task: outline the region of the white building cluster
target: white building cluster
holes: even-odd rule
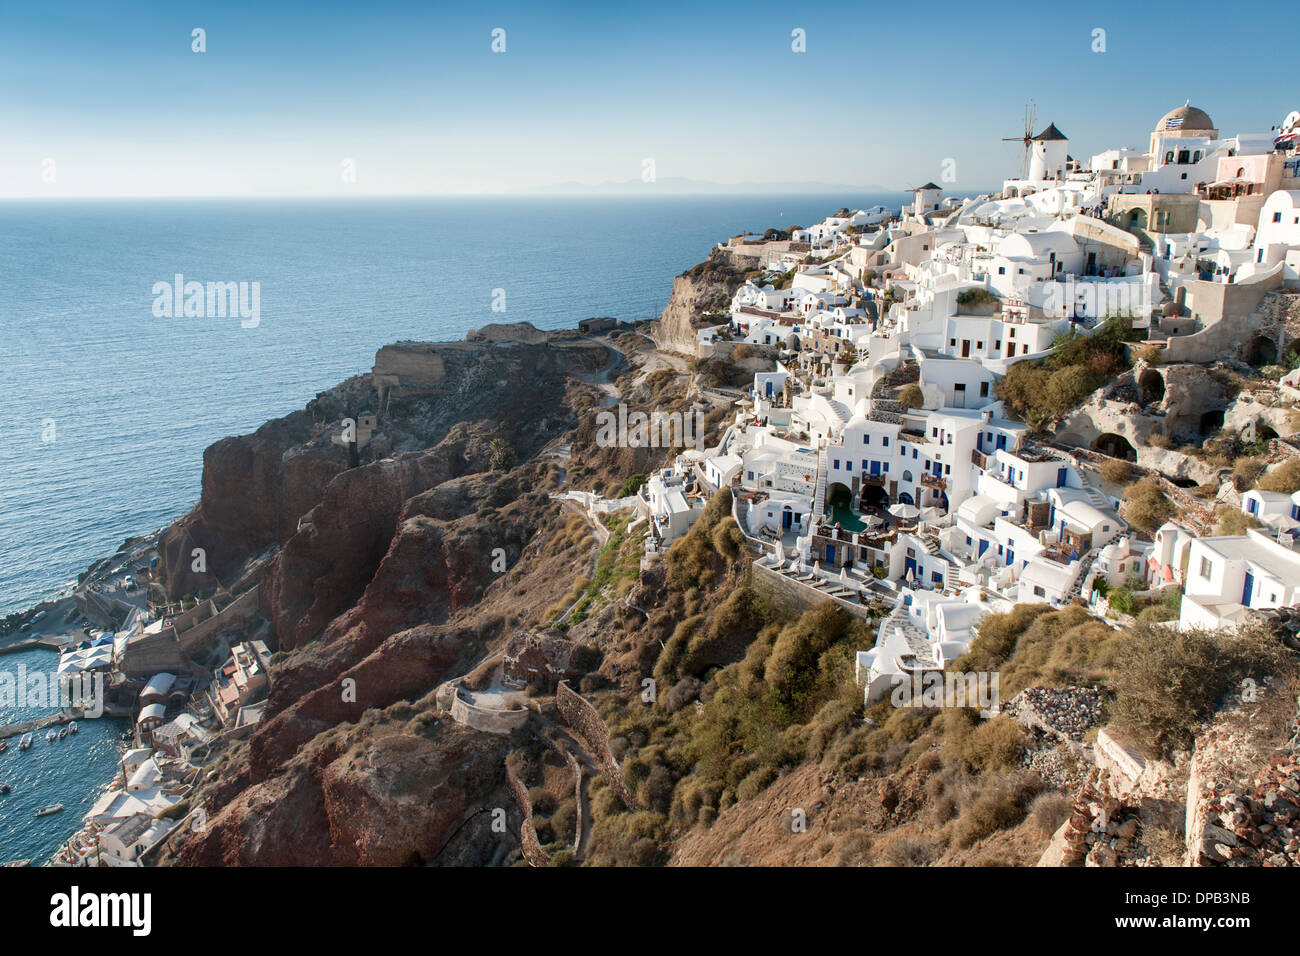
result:
[[[1120,587],[1185,589],[1180,626],[1225,626],[1252,608],[1292,603],[1300,583],[1300,555],[1290,550],[1291,533],[1300,528],[1300,502],[1253,492],[1242,506],[1274,529],[1201,540],[1175,524],[1164,527],[1151,543],[1131,534],[1112,500],[1092,485],[1072,448],[1031,439],[1025,426],[1005,417],[995,386],[1015,362],[1044,359],[1062,334],[1090,335],[1112,318],[1124,318],[1146,339],[1162,344],[1222,317],[1196,311],[1206,283],[1262,283],[1276,289],[1300,282],[1300,112],[1289,115],[1276,133],[1222,135],[1205,113],[1189,104],[1166,113],[1152,130],[1146,150],[1110,149],[1079,163],[1055,123],[1027,137],[1024,177],[1005,181],[1002,193],[957,201],[926,182],[897,218],[879,209],[842,211],[791,238],[811,244],[805,257],[778,243],[760,278],[745,282],[734,295],[725,323],[700,332],[701,355],[741,342],[777,351],[776,370],[758,373],[718,448],[684,456],[649,484],[650,510],[679,536],[699,511],[672,483],[703,497],[725,484],[733,489],[736,516],[746,534],[768,545],[762,564],[849,605],[883,600],[892,604],[875,648],[860,655],[858,670],[871,698],[909,671],[939,669],[964,652],[983,613],[1018,602],[1066,603]]]

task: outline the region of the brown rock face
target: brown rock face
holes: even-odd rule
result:
[[[175,864],[211,866],[250,865],[320,866],[407,865],[434,861],[442,846],[481,806],[506,806],[504,795],[493,795],[500,786],[507,738],[475,733],[451,724],[422,728],[380,725],[367,730],[354,730],[352,741],[337,733],[317,740],[278,775],[242,791],[236,799],[210,818],[206,832],[193,834],[172,851]],[[482,858],[468,862],[488,863],[495,848],[491,837],[477,842]],[[484,822],[484,835],[492,837]]]
[[[537,531],[558,521],[560,507],[548,498],[556,466],[527,463],[529,456],[577,423],[569,402],[569,375],[588,376],[608,366],[609,350],[571,336],[557,343],[539,333],[448,345],[403,344],[385,349],[373,375],[339,395],[324,393],[304,412],[270,424],[253,435],[217,442],[205,456],[204,498],[194,512],[170,530],[165,550],[169,584],[187,588],[188,548],[206,541],[225,558],[213,568],[237,568],[272,545],[280,546],[261,574],[260,601],[286,659],[276,663],[264,717],[242,751],[195,795],[209,813],[207,831],[177,838],[165,861],[195,864],[376,865],[426,862],[503,781],[502,763],[508,740],[439,722],[427,697],[442,681],[474,664],[520,606],[493,586],[509,569],[529,567],[523,552],[545,562]],[[348,468],[345,450],[328,442],[334,423],[371,406],[380,412],[377,447],[397,454]],[[520,574],[533,602],[548,606],[569,588],[556,574]],[[459,862],[499,862],[509,846],[475,838],[457,851]],[[524,463],[505,472],[503,450],[512,451]]]
[[[732,258],[724,252],[716,252],[709,259],[674,279],[670,300],[663,311],[655,336],[656,345],[665,350],[694,354],[697,325],[696,321],[703,312],[725,308],[730,304],[732,297],[743,281],[743,272],[734,267]]]
[[[445,481],[469,472],[486,470],[491,456],[490,440],[480,431],[458,425],[434,450],[382,460],[341,473],[331,480],[303,528],[293,535],[267,567],[262,593],[263,609],[274,624],[281,649],[293,649],[316,637],[326,624],[357,601],[378,568],[391,543],[407,500]]]
[[[260,553],[297,535],[300,518],[321,504],[335,478],[349,469],[347,451],[331,442],[343,419],[368,411],[381,411],[376,441],[361,456],[362,465],[389,451],[416,452],[435,447],[464,422],[494,422],[497,436],[523,461],[577,421],[565,402],[569,375],[588,376],[608,364],[610,352],[603,346],[581,341],[575,333],[528,333],[522,324],[506,328],[509,335],[459,343],[401,343],[381,349],[372,375],[355,377],[317,396],[302,410],[265,424],[253,434],[222,439],[205,450],[201,502],[164,533],[160,547],[162,583],[173,598],[203,590],[210,591]],[[482,465],[477,458],[464,465],[442,461],[443,471],[410,473],[406,497]],[[388,538],[401,503],[387,500],[400,493],[401,477],[390,481],[371,475],[363,479],[383,495]],[[192,572],[192,549],[204,548],[209,575]],[[328,618],[317,613],[305,627],[319,629]],[[345,498],[350,492],[342,486],[329,493]],[[331,516],[324,512],[317,518],[328,526]],[[374,545],[381,557],[387,541]]]

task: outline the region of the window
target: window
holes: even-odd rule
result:
[[[977,350],[982,350],[984,347],[984,343],[981,341],[977,341],[976,346]]]
[[[956,339],[954,338],[950,338],[950,347],[955,347],[956,345]]]
[[[882,436],[882,444],[885,448],[889,446],[889,436]]]
[[[1001,351],[1001,340],[997,340],[994,344],[994,351]]]
[[[840,460],[836,458],[833,462],[833,467],[836,471],[840,469]]]
[[[979,391],[980,397],[987,397],[989,393],[989,383],[986,381],[980,383],[980,387]]]
[[[1035,585],[1033,588],[1033,592],[1035,596],[1041,597],[1045,597],[1045,589],[1041,586]]]
[[[1272,220],[1275,223],[1280,223],[1281,219],[1281,212],[1274,212]]]
[[[1208,558],[1202,557],[1200,565],[1200,576],[1207,579],[1211,577],[1213,568],[1213,564]]]
[[[1008,330],[1008,338],[1015,338],[1015,329],[1013,328]]]
[[[870,445],[870,435],[864,434],[863,437],[863,445]]]
[[[998,269],[998,274],[1001,275],[1005,275],[1006,271],[1005,267],[1000,266]]]
[[[869,466],[867,460],[862,460],[861,465],[861,469],[864,473],[867,471]]]

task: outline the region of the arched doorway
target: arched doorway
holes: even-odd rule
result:
[[[1142,372],[1138,379],[1139,397],[1140,403],[1144,405],[1155,405],[1160,403],[1165,395],[1165,383],[1162,375],[1153,369],[1148,368]]]
[[[850,506],[852,498],[852,494],[849,488],[842,483],[836,482],[830,485],[827,490],[827,503],[833,509],[837,508],[844,509]]]
[[[881,485],[873,484],[865,484],[862,490],[861,497],[861,503],[864,508],[868,507],[883,508],[888,506],[889,502],[888,494]]]
[[[1137,458],[1136,451],[1128,440],[1122,436],[1115,433],[1103,433],[1092,444],[1092,449],[1108,456],[1136,462]]]
[[[1223,409],[1217,409],[1204,412],[1200,417],[1200,431],[1203,437],[1213,434],[1224,426],[1225,413]]]
[[[1277,363],[1279,359],[1277,343],[1265,335],[1256,335],[1248,345],[1245,356],[1245,361],[1250,365],[1256,368]]]
[[[898,495],[898,503],[912,505],[914,504],[911,494],[904,491]]]

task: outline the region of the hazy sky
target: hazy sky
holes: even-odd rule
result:
[[[940,177],[944,159],[956,160],[955,192],[989,188],[1020,169],[1018,148],[999,139],[1021,133],[1026,101],[1037,103],[1039,126],[1055,120],[1080,158],[1114,145],[1143,147],[1160,114],[1188,99],[1211,114],[1224,134],[1266,131],[1300,102],[1287,56],[1261,54],[1286,18],[1224,16],[1222,4],[1123,5],[1088,11],[1018,3],[650,3],[548,4],[546,11],[492,3],[138,2],[9,3],[0,22],[0,196],[317,195],[499,192],[557,183],[639,180],[647,158],[660,179],[682,177],[723,182],[815,181],[901,188]],[[206,53],[191,52],[193,28],[206,30]],[[1092,53],[1094,27],[1106,30],[1106,53]],[[505,53],[491,52],[493,29],[505,29]],[[807,52],[793,53],[791,32],[804,30]],[[343,160],[355,161],[356,182],[342,182]]]

